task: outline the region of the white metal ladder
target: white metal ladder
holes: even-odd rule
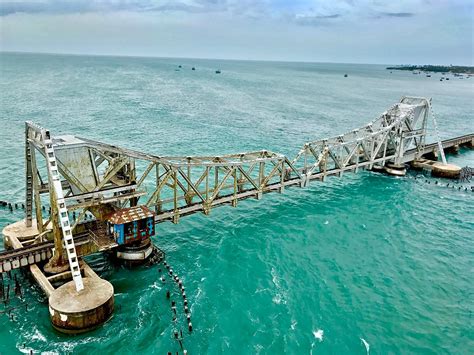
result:
[[[443,146],[442,145],[440,136],[437,123],[434,112],[431,106],[430,104],[430,106],[432,119],[433,119],[434,128],[438,145],[438,149],[442,159],[443,164],[447,164],[446,158],[444,152]]]
[[[51,138],[50,139],[49,131],[43,131],[42,137],[45,149],[48,171],[53,185],[62,232],[64,242],[73,279],[78,292],[84,289],[79,263],[73,239],[68,213],[66,206],[56,159]]]

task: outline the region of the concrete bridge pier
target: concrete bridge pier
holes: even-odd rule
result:
[[[150,238],[148,238],[143,240],[139,243],[135,245],[124,245],[117,248],[115,252],[115,257],[118,261],[123,263],[128,266],[137,266],[146,263],[153,254],[154,249],[153,244]]]
[[[95,329],[103,324],[112,317],[114,309],[114,289],[111,283],[102,279],[86,264],[84,264],[83,271],[85,276],[83,280],[84,285],[84,289],[78,292],[76,290],[74,281],[70,281],[56,289],[49,296],[49,310],[51,322],[54,328],[61,333],[72,334],[77,334],[86,332]]]
[[[29,265],[30,272],[37,283],[49,298],[49,313],[52,326],[61,333],[72,334],[87,332],[100,326],[112,317],[114,309],[114,290],[112,284],[100,278],[82,259],[80,265],[83,276],[84,289],[77,291],[70,270],[58,274],[48,275],[36,264]],[[34,222],[31,227],[27,227],[25,221],[21,220],[4,228],[3,233],[5,246],[10,249],[21,249],[26,247],[22,244],[33,241],[39,234]],[[65,280],[64,284],[56,288],[52,284]]]
[[[384,169],[385,172],[390,175],[397,176],[405,176],[406,174],[406,168],[404,164],[397,164],[389,162],[385,164]]]

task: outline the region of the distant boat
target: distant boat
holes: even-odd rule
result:
[[[195,67],[192,67],[192,70],[195,70]]]
[[[426,74],[426,77],[430,77],[432,76],[428,74],[427,76]]]
[[[348,74],[344,74],[344,77],[348,77]]]
[[[215,72],[216,74],[220,74],[222,72],[220,70],[216,70]]]
[[[441,78],[440,81],[443,81],[443,78]]]
[[[182,65],[179,65],[178,68],[182,68]]]
[[[446,80],[451,80],[448,78],[446,78]]]

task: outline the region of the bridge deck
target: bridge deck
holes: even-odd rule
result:
[[[451,148],[455,146],[460,146],[468,144],[474,147],[474,133],[465,135],[441,141],[444,150],[445,149]],[[438,151],[438,143],[431,143],[424,146],[422,155],[427,155],[425,154],[433,153]],[[405,151],[404,162],[407,163],[413,161],[417,152],[417,149],[412,149],[406,152]]]
[[[396,156],[386,155],[381,158],[351,163],[349,163],[341,168],[332,168],[325,171],[317,171],[305,175],[303,169],[295,169],[300,176],[290,176],[283,178],[277,182],[268,183],[261,190],[255,187],[249,188],[234,189],[234,193],[219,194],[219,190],[209,191],[216,195],[207,206],[202,202],[194,202],[178,208],[161,211],[155,216],[155,223],[160,223],[169,220],[174,220],[179,217],[199,212],[206,212],[212,207],[225,204],[235,204],[239,200],[250,198],[261,198],[262,193],[275,192],[281,192],[288,186],[305,186],[312,180],[323,180],[328,176],[341,176],[345,171],[356,172],[360,169],[370,168],[375,163],[385,163]],[[54,246],[54,242],[43,242],[12,250],[0,251],[0,273],[41,262],[47,260],[51,257]],[[96,231],[86,235],[74,236],[77,243],[95,243],[100,251],[116,247],[117,245],[112,239],[103,237],[102,228],[95,228]],[[472,146],[474,142],[474,133],[446,140],[441,143],[444,149],[466,144]],[[403,159],[405,163],[412,161],[421,153],[415,149],[407,150]],[[421,155],[429,154],[438,150],[438,143],[424,145]],[[220,187],[221,191],[229,186],[224,184],[225,180]],[[201,192],[195,190],[196,194]]]
[[[50,241],[46,241],[25,246],[11,250],[6,250],[0,251],[0,273],[7,272],[11,270],[35,264],[49,260],[52,256],[54,246],[54,242]],[[74,239],[80,244],[88,242],[88,237],[81,235]]]
[[[381,163],[390,160],[396,156],[386,156],[372,161],[367,161],[348,165],[342,168],[338,168],[312,174],[308,177],[308,181],[313,180],[322,180],[326,177],[331,176],[340,176],[345,172],[356,172],[360,169],[364,169],[375,163]],[[155,218],[155,222],[159,223],[171,220],[178,212],[179,216],[184,216],[203,211],[204,208],[203,203],[196,203],[174,210],[161,211]],[[211,206],[216,206],[224,204],[229,204],[236,200],[243,200],[251,197],[258,198],[259,190],[255,189],[250,189],[234,194],[229,194],[220,196],[213,200]],[[267,185],[262,192],[265,193],[279,191],[283,188],[296,185],[302,187],[305,183],[301,178],[295,177],[284,181]],[[456,145],[472,144],[474,141],[474,133],[442,141],[443,149],[452,147]],[[436,151],[438,148],[438,143],[433,143],[425,146],[422,155]],[[417,152],[415,148],[407,152],[407,158],[403,162],[408,163],[414,160]]]

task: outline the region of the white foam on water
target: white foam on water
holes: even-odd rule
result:
[[[272,299],[272,301],[276,304],[286,303],[283,299],[281,295],[282,294],[276,294]]]
[[[32,335],[31,339],[34,340],[39,340],[45,342],[47,340],[45,336],[42,334],[41,333],[38,329],[36,329],[34,334]]]
[[[367,355],[369,354],[370,350],[370,346],[368,342],[366,340],[362,338],[360,338],[361,342],[362,342],[366,349]]]
[[[272,266],[271,273],[272,277],[272,281],[277,288],[280,288],[280,286],[276,270]]]
[[[272,299],[272,301],[276,304],[286,304],[286,294],[284,290],[282,288],[280,284],[280,281],[278,277],[277,271],[272,266],[271,273],[272,277],[272,281],[276,288],[279,292],[276,293]]]
[[[318,342],[322,342],[323,340],[324,331],[321,329],[317,329],[319,330],[313,331],[313,333],[314,337],[320,341]]]
[[[329,224],[329,221],[327,219],[324,223],[325,225]]]

